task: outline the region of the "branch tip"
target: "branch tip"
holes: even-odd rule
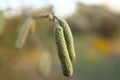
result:
[[[30,18],[36,19],[43,18],[48,18],[50,21],[57,22],[59,21],[59,18],[52,12],[48,14],[35,15],[26,14],[25,17]]]

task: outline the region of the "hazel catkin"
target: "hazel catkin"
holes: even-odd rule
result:
[[[72,62],[76,57],[74,47],[74,45],[72,33],[69,26],[65,20],[63,19],[59,19],[59,23],[60,25],[63,29],[65,39],[68,51],[69,55],[69,56]]]
[[[50,54],[46,51],[42,51],[44,52],[39,55],[41,56],[37,65],[36,70],[37,74],[41,76],[46,77],[50,74],[51,70],[51,59]]]
[[[0,12],[0,36],[2,34],[5,26],[4,27],[5,18],[4,14],[1,10]]]
[[[64,75],[69,77],[70,76],[73,74],[72,64],[70,59],[69,56],[66,44],[64,37],[64,35],[63,30],[61,26],[57,25],[54,30],[56,43],[57,48],[58,52],[58,54],[61,64],[63,71],[63,73]]]
[[[25,20],[24,24],[23,24],[18,36],[17,40],[15,44],[15,48],[20,48],[18,49],[22,48],[25,42],[27,37],[30,30],[30,27],[32,26],[29,25],[30,19],[26,19],[28,20]]]

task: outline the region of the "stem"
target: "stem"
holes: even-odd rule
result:
[[[35,18],[35,19],[38,18],[48,18],[50,16],[48,14],[44,15],[46,14],[42,15],[30,15],[26,17]]]
[[[51,13],[47,14],[36,15],[32,15],[26,14],[25,16],[29,18],[35,18],[33,19],[42,18],[47,18],[51,21],[56,22],[60,21],[58,20],[60,19],[56,16],[55,15],[52,11]]]

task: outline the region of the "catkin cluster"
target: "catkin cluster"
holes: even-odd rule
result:
[[[58,50],[58,54],[61,64],[63,72],[64,75],[70,77],[68,76],[72,76],[73,73],[72,62],[75,58],[76,57],[75,54],[73,39],[72,33],[69,26],[65,20],[63,19],[58,19],[58,23],[54,30],[55,35],[56,45]],[[29,33],[29,32],[34,33],[35,31],[35,23],[33,19],[26,19],[20,31],[16,42],[15,45],[16,48],[22,48],[26,40]],[[44,72],[44,70],[42,70],[39,68],[40,71]]]
[[[73,61],[75,59],[76,55],[75,54],[74,45],[72,33],[69,26],[65,20],[63,19],[59,19],[59,23],[61,27],[62,27],[64,31],[63,30],[65,39],[67,47],[67,48],[71,61]]]
[[[71,61],[69,57],[68,51],[66,46],[66,42],[65,41],[62,27],[60,27],[59,24],[56,28],[55,26],[55,35],[56,43],[58,51],[59,59],[60,59],[63,71],[63,74],[66,76],[71,76],[73,72]]]
[[[58,50],[58,54],[61,64],[63,70],[63,74],[66,76],[72,76],[73,73],[72,62],[75,58],[75,54],[73,42],[73,39],[71,31],[66,21],[62,19],[61,19],[57,25],[54,30],[55,35],[56,45]]]

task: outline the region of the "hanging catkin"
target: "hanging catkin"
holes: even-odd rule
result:
[[[63,19],[59,19],[59,23],[60,25],[63,29],[65,39],[68,51],[69,55],[69,56],[72,62],[75,58],[77,56],[75,54],[74,45],[72,33],[69,26],[65,20]]]
[[[56,45],[58,50],[58,54],[61,64],[63,70],[63,74],[66,76],[71,76],[73,73],[72,64],[70,59],[69,56],[66,44],[64,37],[64,35],[63,30],[61,26],[57,25],[54,30],[55,35]]]
[[[25,21],[19,33],[17,40],[15,44],[15,47],[20,49],[21,48],[22,48],[25,42],[27,37],[30,30],[30,27],[32,26],[29,25],[30,21],[30,19],[29,19],[25,20]]]
[[[2,11],[0,11],[0,34],[2,34],[4,27],[5,16],[4,15]]]

